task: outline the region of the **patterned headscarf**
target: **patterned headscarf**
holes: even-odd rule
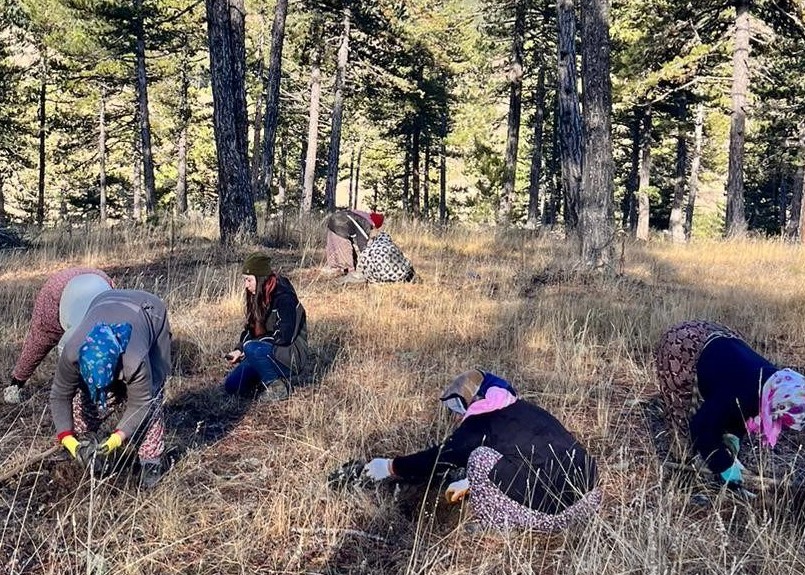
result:
[[[117,370],[120,357],[128,345],[132,331],[132,327],[130,323],[114,324],[97,323],[89,332],[84,342],[79,349],[78,355],[79,371],[88,388],[91,400],[105,408],[106,398],[105,391],[114,379]]]
[[[802,430],[805,425],[805,378],[800,374],[790,369],[784,369],[776,372],[763,384],[760,397],[760,411],[759,415],[746,421],[747,430],[756,433],[761,433],[765,444],[774,447],[783,428]]]

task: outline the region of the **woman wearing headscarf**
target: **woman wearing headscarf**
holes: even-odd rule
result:
[[[49,277],[38,293],[34,303],[30,324],[21,350],[11,374],[10,384],[4,388],[4,400],[8,403],[19,403],[21,389],[47,355],[83,317],[89,305],[98,294],[113,288],[113,283],[107,274],[100,270],[86,267],[75,267],[62,270]]]
[[[344,274],[354,271],[357,264],[359,254],[365,249],[373,230],[377,230],[383,225],[384,215],[373,211],[369,213],[357,210],[341,210],[332,214],[327,221],[327,241],[326,246],[327,266]]]
[[[272,270],[269,257],[259,252],[246,257],[242,266],[245,300],[245,323],[237,348],[226,356],[227,361],[235,367],[224,380],[224,388],[227,393],[245,396],[256,396],[261,401],[286,399],[292,391],[289,378],[303,369],[306,363],[308,354],[306,314],[290,281]]]
[[[544,532],[555,532],[592,516],[601,504],[601,491],[596,487],[597,475],[595,462],[576,439],[546,410],[519,398],[511,384],[493,374],[473,369],[460,375],[448,386],[440,400],[461,419],[460,425],[443,443],[414,454],[387,459],[373,458],[365,467],[366,476],[376,481],[391,477],[412,481],[425,481],[452,468],[466,468],[467,478],[450,484],[446,492],[447,501],[456,502],[469,494],[473,512],[482,526],[497,528],[522,527]]]
[[[660,392],[663,397],[677,455],[685,456],[689,447],[726,483],[741,484],[743,467],[737,457],[741,440],[749,432],[760,434],[763,444],[773,447],[783,429],[801,430],[805,424],[805,380],[801,374],[789,369],[781,369],[750,347],[738,332],[714,322],[697,320],[679,323],[668,328],[660,339],[656,354],[656,362]]]
[[[381,232],[371,239],[366,248],[359,254],[355,276],[370,283],[411,282],[415,276],[415,271],[411,262],[394,242],[389,234]]]
[[[161,456],[164,450],[164,428],[162,416],[163,389],[171,368],[170,331],[166,307],[156,295],[136,290],[110,290],[95,297],[82,320],[67,338],[54,375],[50,398],[51,410],[59,441],[80,464],[87,465],[97,458],[111,456],[125,444],[131,444],[138,450],[141,484],[146,487],[154,485],[162,474]],[[96,431],[114,408],[125,403],[125,408],[112,433],[101,443],[93,444],[81,436],[90,431]]]

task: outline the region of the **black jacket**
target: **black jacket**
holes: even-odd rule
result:
[[[737,338],[717,336],[706,344],[697,362],[697,377],[699,391],[704,401],[690,421],[691,440],[697,453],[707,461],[709,468],[716,473],[721,473],[733,464],[734,458],[723,442],[723,434],[730,433],[740,438],[746,434],[745,420],[758,415],[760,390],[764,382],[780,369],[749,347],[747,343]]]
[[[306,318],[305,309],[299,301],[292,284],[287,278],[277,275],[277,283],[271,295],[262,319],[266,334],[258,337],[247,327],[241,334],[239,349],[250,341],[263,341],[275,345],[274,358],[294,372],[301,370],[307,361],[308,352]]]
[[[373,223],[362,216],[352,211],[344,210],[333,213],[329,218],[327,222],[328,231],[329,230],[338,236],[350,240],[358,247],[358,251],[363,251],[366,247],[369,237],[369,233],[373,228]]]
[[[596,464],[582,446],[562,425],[556,418],[542,408],[523,400],[519,400],[503,409],[466,418],[450,437],[442,444],[412,455],[394,458],[392,465],[395,476],[411,480],[427,480],[435,468],[435,473],[442,473],[453,467],[466,467],[470,455],[476,447],[487,446],[502,454],[503,458],[493,468],[490,479],[515,502],[546,513],[557,514],[574,503],[596,485]]]

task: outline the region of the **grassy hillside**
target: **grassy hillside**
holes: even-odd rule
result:
[[[24,336],[35,292],[51,271],[72,265],[94,265],[109,271],[119,286],[153,290],[167,301],[175,340],[175,372],[167,387],[168,444],[177,464],[153,492],[138,492],[122,478],[97,481],[55,455],[0,484],[0,572],[42,574],[431,573],[751,573],[780,575],[805,572],[799,493],[793,489],[767,490],[750,504],[687,477],[662,473],[652,437],[659,423],[647,416],[656,383],[651,353],[662,330],[675,321],[698,317],[721,321],[743,332],[760,351],[784,365],[805,366],[805,261],[801,248],[772,242],[698,243],[681,249],[663,243],[622,246],[621,275],[610,281],[573,274],[569,247],[560,239],[512,233],[489,236],[467,228],[444,231],[390,221],[388,229],[414,263],[423,282],[404,286],[341,287],[321,274],[323,234],[320,222],[271,232],[269,251],[278,269],[291,278],[307,310],[314,360],[303,385],[289,401],[272,405],[250,404],[223,397],[218,387],[227,369],[222,358],[239,333],[241,313],[240,261],[253,247],[221,249],[208,222],[198,222],[173,229],[89,229],[46,233],[30,251],[0,251],[0,372],[6,378]],[[469,510],[447,506],[437,488],[328,489],[326,475],[347,460],[412,451],[446,435],[451,423],[436,401],[441,389],[456,373],[477,366],[506,376],[527,398],[548,408],[597,455],[606,496],[603,511],[590,526],[561,535],[479,533],[467,528]],[[55,358],[51,355],[29,383],[22,406],[0,405],[0,466],[5,470],[53,445],[53,431],[47,406],[48,384]],[[795,453],[804,437],[789,432],[779,450]],[[764,468],[782,478],[788,469],[778,458]],[[756,448],[745,459],[767,460]]]

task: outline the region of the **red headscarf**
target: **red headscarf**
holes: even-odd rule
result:
[[[379,229],[382,225],[384,221],[384,215],[376,212],[369,213],[369,217],[375,229]]]

